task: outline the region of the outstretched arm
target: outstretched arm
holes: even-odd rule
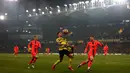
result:
[[[31,47],[32,42],[31,41],[28,45],[28,48],[32,48]]]
[[[88,42],[87,45],[84,51],[85,54],[87,52],[89,47]]]
[[[41,48],[41,43],[39,41],[39,48]]]
[[[98,45],[102,47],[103,47],[103,44],[98,41],[97,40]]]

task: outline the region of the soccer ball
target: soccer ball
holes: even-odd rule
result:
[[[64,29],[63,32],[65,34],[66,34],[70,31],[68,29]]]

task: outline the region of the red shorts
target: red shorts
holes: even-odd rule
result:
[[[32,54],[32,57],[36,57],[37,55],[37,53],[35,52],[30,53]]]
[[[89,53],[88,54],[88,59],[89,61],[91,56],[94,57],[95,55],[91,52]]]

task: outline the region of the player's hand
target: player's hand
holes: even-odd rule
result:
[[[28,48],[28,52],[31,52],[31,48]]]

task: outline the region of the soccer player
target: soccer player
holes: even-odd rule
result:
[[[46,55],[49,55],[50,52],[50,48],[46,48],[45,52],[46,50]]]
[[[14,46],[14,56],[17,57],[19,51],[19,47],[17,46],[18,45]]]
[[[105,57],[106,56],[108,52],[109,47],[108,46],[106,43],[103,49]]]
[[[32,57],[32,58],[28,64],[28,68],[30,69],[30,64],[32,68],[34,68],[34,64],[38,58],[37,53],[38,55],[38,49],[41,48],[41,44],[38,40],[38,36],[34,36],[34,40],[30,41],[29,45],[28,43],[28,48],[31,53]]]
[[[73,56],[69,50],[68,52],[68,43],[66,38],[63,38],[63,33],[62,32],[58,32],[58,39],[57,37],[56,41],[58,45],[59,55],[59,60],[56,61],[52,66],[52,70],[54,70],[57,65],[62,62],[64,55],[67,55],[69,59],[69,63],[68,68],[69,70],[74,71],[74,69],[73,69],[71,64],[72,62]]]
[[[98,46],[99,44],[99,46],[103,46],[103,44],[102,44],[98,41],[94,39],[94,36],[90,36],[90,40],[87,44],[86,49],[85,47],[84,53],[88,52],[88,59],[87,60],[82,62],[82,63],[78,65],[78,68],[86,64],[88,64],[88,68],[87,72],[91,71],[91,69],[90,69],[94,58],[96,54]]]

